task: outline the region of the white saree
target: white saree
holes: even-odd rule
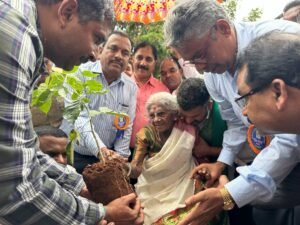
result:
[[[178,208],[185,208],[184,200],[195,193],[195,184],[194,180],[190,178],[192,169],[195,167],[195,162],[192,153],[195,140],[195,129],[191,126],[179,122],[173,129],[170,136],[159,153],[157,153],[154,157],[144,160],[142,172],[138,179],[137,185],[135,185],[137,194],[144,207],[145,219],[144,225],[149,225],[156,221],[161,217],[170,212]]]

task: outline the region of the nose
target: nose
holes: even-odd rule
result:
[[[97,58],[97,55],[95,49],[90,53],[89,58],[89,60],[93,62],[95,62]]]
[[[242,109],[242,114],[247,117],[248,116],[247,113],[247,107],[245,105]]]
[[[194,120],[192,118],[184,117],[186,123],[188,124],[192,124],[192,123]]]
[[[61,154],[59,154],[55,156],[55,161],[61,164],[67,165],[65,164],[67,164],[66,157],[65,157]]]

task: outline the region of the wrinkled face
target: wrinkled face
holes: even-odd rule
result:
[[[40,144],[40,148],[43,152],[47,154],[54,159],[58,163],[66,165],[67,163],[66,149],[68,142],[68,138],[62,137],[57,137],[50,135],[44,135],[39,137]]]
[[[75,17],[55,37],[56,41],[50,46],[45,43],[45,52],[46,56],[50,58],[57,66],[62,68],[68,70],[72,69],[74,65],[79,65],[88,61],[88,60],[95,61],[97,48],[106,38],[111,29],[110,24],[105,22],[90,21],[86,23],[79,23],[78,19],[79,18]]]
[[[166,132],[172,130],[172,129],[177,118],[177,115],[167,110],[163,107],[158,104],[153,104],[150,109],[149,112],[149,117],[150,121],[157,131],[161,133]]]
[[[134,73],[135,77],[139,80],[145,80],[150,78],[154,71],[156,62],[151,47],[148,46],[143,48],[138,49],[134,56],[133,57],[133,63]]]
[[[197,70],[201,73],[202,72],[223,73],[233,67],[236,55],[236,48],[232,44],[232,34],[228,26],[221,28],[214,26],[201,38],[197,37],[196,35],[192,36],[189,40],[184,41],[181,45],[181,47],[177,49],[180,55],[186,60],[185,65],[190,66],[195,66]]]
[[[276,125],[276,118],[277,114],[275,104],[272,100],[274,97],[268,87],[266,89],[254,93],[244,98],[244,107],[241,109],[244,116],[247,116],[249,121],[255,125],[261,134],[269,134],[273,133],[277,129]],[[246,84],[245,79],[247,75],[247,66],[244,66],[238,73],[237,83],[238,91],[239,95],[244,96],[252,90],[250,86]]]
[[[114,34],[110,36],[101,53],[100,58],[102,69],[104,73],[112,77],[119,77],[121,74],[126,68],[128,64],[129,58],[130,58],[131,44],[128,38],[115,34]]]
[[[208,107],[206,104],[203,106],[198,106],[190,110],[185,111],[180,108],[180,111],[179,111],[182,118],[187,124],[191,124],[195,126],[200,126],[206,122],[209,111]]]
[[[162,83],[164,83],[168,88],[171,92],[175,90],[180,84],[182,80],[182,71],[175,62],[171,59],[167,59],[163,60],[160,66],[160,74]]]

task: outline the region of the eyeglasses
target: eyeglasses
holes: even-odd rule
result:
[[[244,108],[245,107],[247,103],[248,97],[256,93],[262,89],[260,88],[255,88],[257,89],[253,89],[251,90],[247,93],[238,98],[235,99],[235,101],[238,105],[240,108]]]
[[[211,27],[208,33],[207,40],[205,42],[204,49],[201,50],[201,52],[200,56],[198,56],[190,60],[188,60],[184,61],[183,66],[193,66],[201,64],[203,64],[207,63],[207,59],[208,51],[210,45],[209,44],[210,39],[215,39],[216,26],[214,25],[215,26]]]

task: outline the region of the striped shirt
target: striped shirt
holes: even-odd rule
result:
[[[112,110],[119,112],[123,112],[129,114],[130,122],[128,128],[126,129],[122,138],[116,138],[117,133],[117,129],[114,124],[114,116],[106,114],[101,114],[92,118],[92,123],[96,132],[96,136],[100,148],[105,147],[114,150],[122,156],[128,158],[130,155],[129,145],[132,131],[132,126],[135,115],[136,105],[137,87],[134,81],[129,77],[123,73],[121,74],[120,78],[114,81],[110,84],[106,81],[105,77],[102,73],[101,64],[99,60],[95,62],[89,62],[81,65],[77,73],[81,79],[89,79],[80,75],[81,71],[86,70],[101,74],[95,78],[103,85],[105,89],[110,91],[101,95],[93,95],[89,96],[90,101],[87,106],[91,110],[97,110],[101,107],[107,107]],[[75,128],[80,134],[80,145],[75,145],[74,150],[79,153],[85,155],[92,155],[97,156],[99,149],[92,133],[87,112],[83,110],[75,123]],[[68,132],[70,127],[64,119],[61,129]],[[68,104],[67,99],[65,104]]]
[[[104,215],[104,207],[100,204],[96,204],[86,199],[77,196],[84,185],[82,177],[58,164],[52,159],[39,151],[37,137],[33,130],[30,109],[31,93],[34,83],[38,77],[38,73],[43,57],[43,47],[37,31],[37,10],[34,0],[0,0],[0,126],[0,224],[48,224],[96,224]]]

